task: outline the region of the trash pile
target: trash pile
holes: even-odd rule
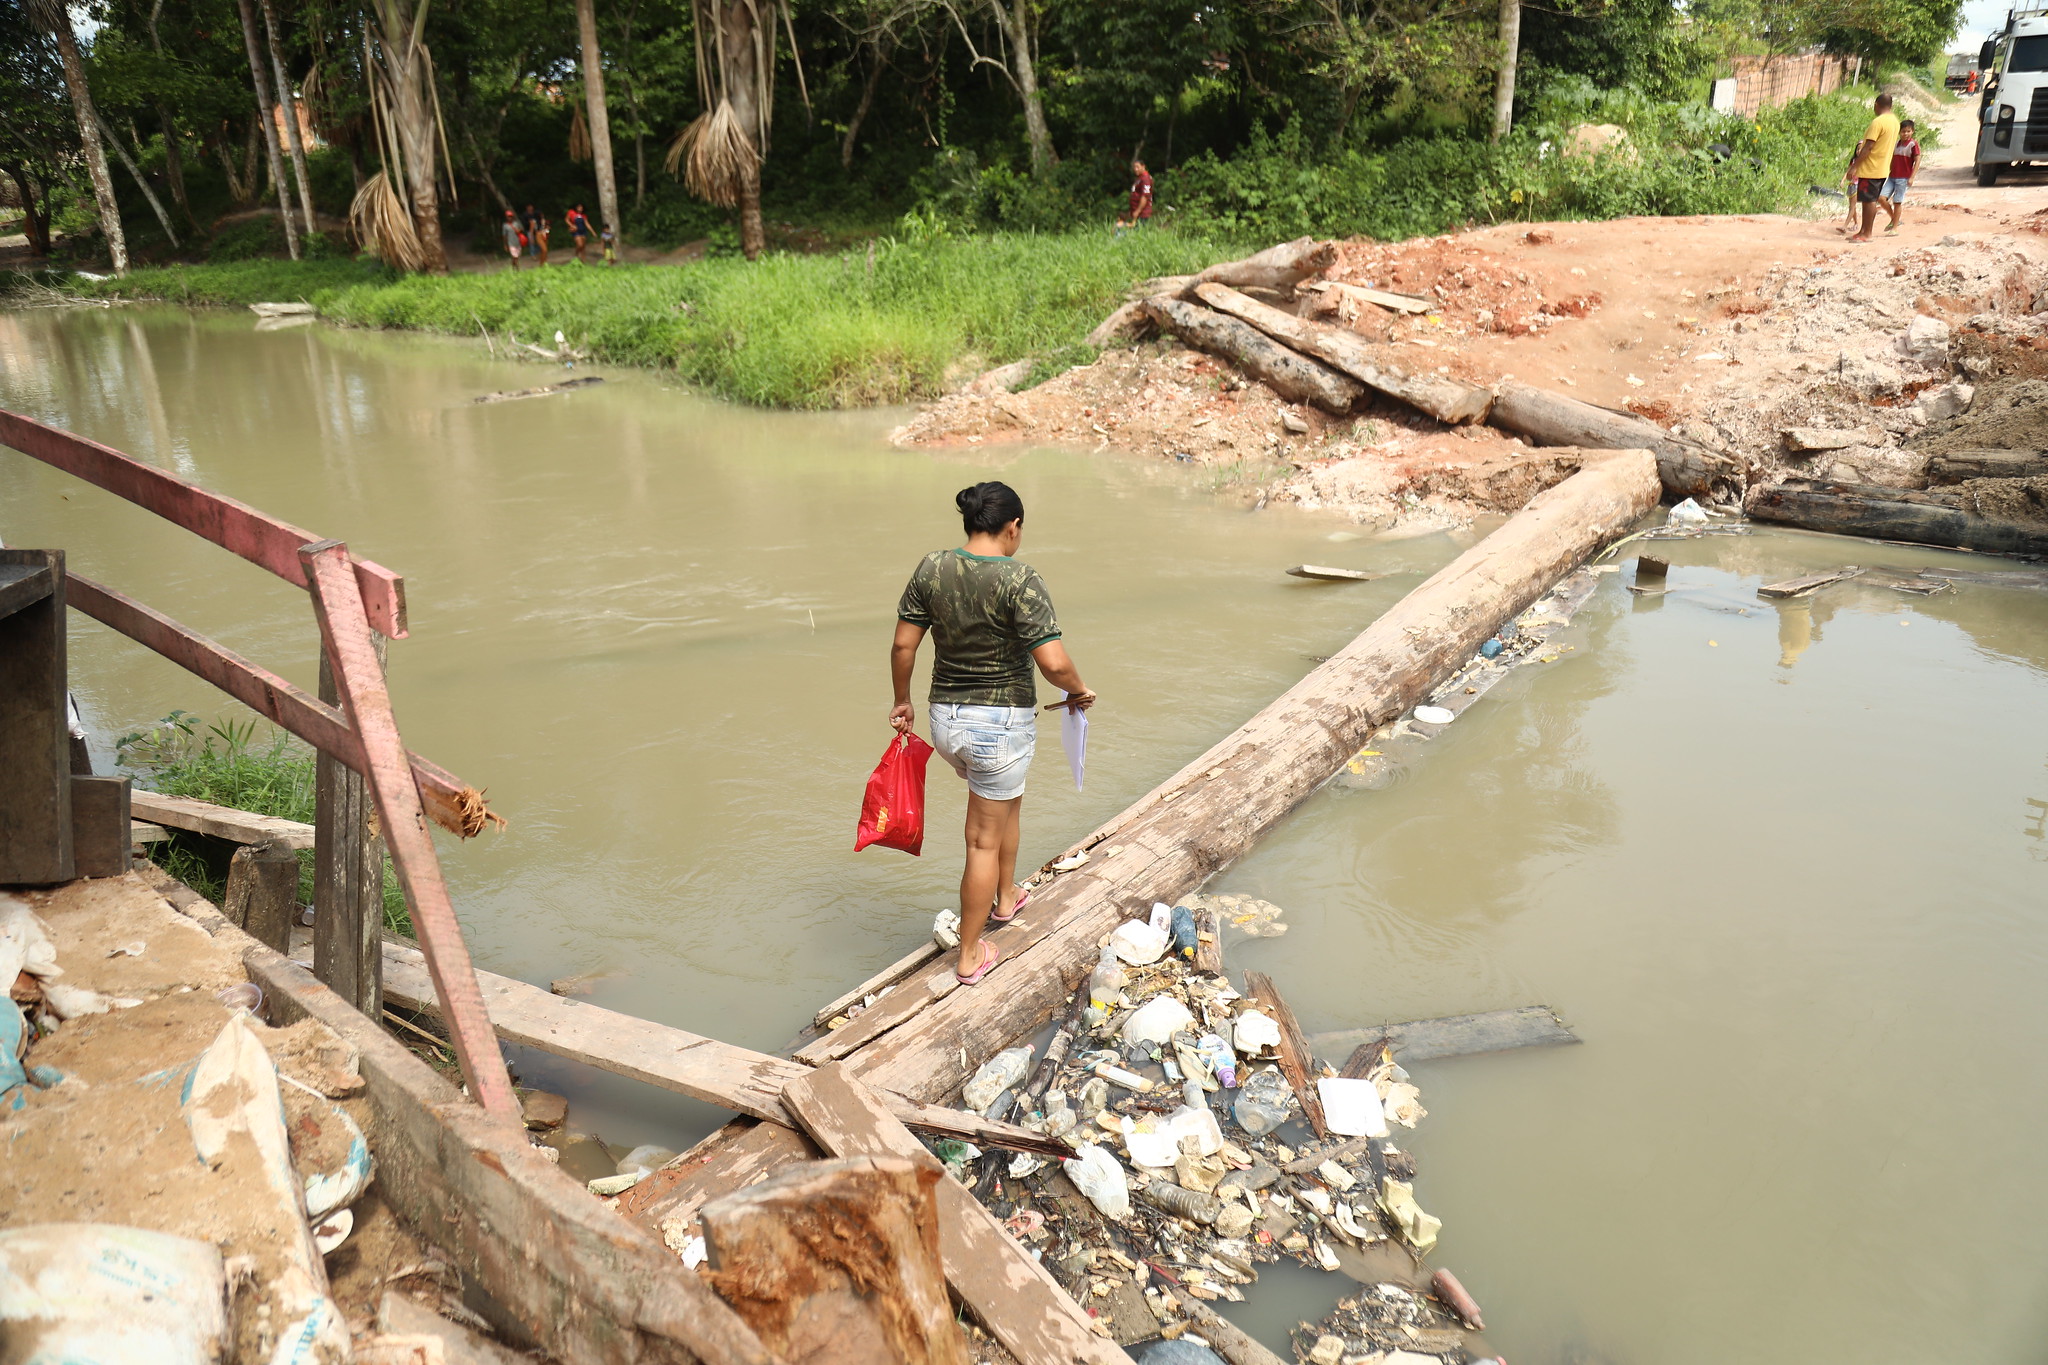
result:
[[[1120,1345],[1201,1335],[1193,1301],[1243,1301],[1261,1266],[1285,1259],[1369,1282],[1357,1302],[1403,1302],[1394,1335],[1432,1360],[1467,1361],[1463,1326],[1452,1307],[1410,1289],[1442,1226],[1415,1199],[1415,1159],[1396,1144],[1394,1125],[1410,1129],[1426,1114],[1416,1087],[1383,1041],[1358,1049],[1339,1071],[1310,1059],[1291,1012],[1266,978],[1251,972],[1241,993],[1221,970],[1224,927],[1264,937],[1285,932],[1277,906],[1242,896],[1192,896],[1177,906],[1155,905],[1150,920],[1127,920],[1103,940],[1099,961],[1034,1066],[1032,1045],[1011,1048],[986,1062],[964,1086],[961,1106],[1072,1141],[1078,1155],[1061,1163],[1030,1154],[985,1153],[959,1140],[934,1140],[931,1147]],[[1344,1338],[1383,1338],[1346,1326]]]

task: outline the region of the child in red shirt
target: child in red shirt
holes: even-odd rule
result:
[[[1898,232],[1902,205],[1908,189],[1916,176],[1921,149],[1915,134],[1915,123],[1911,120],[1901,120],[1899,140],[1895,147],[1880,200],[1890,217],[1885,232],[1889,235]]]
[[[1129,194],[1128,207],[1128,217],[1118,219],[1116,226],[1119,234],[1127,227],[1133,228],[1146,225],[1154,214],[1153,181],[1143,161],[1133,161],[1131,167],[1134,178]]]

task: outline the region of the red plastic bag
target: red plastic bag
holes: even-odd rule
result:
[[[920,855],[924,833],[925,770],[934,751],[931,745],[907,730],[892,740],[867,782],[856,840],[856,852],[872,844],[899,849],[915,856]]]

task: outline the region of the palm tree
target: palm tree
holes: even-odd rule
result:
[[[128,254],[112,180],[100,138],[99,119],[90,92],[69,13],[62,0],[35,0],[34,11],[38,20],[56,42],[93,189],[98,218],[108,243],[113,272],[124,275],[128,268]]]
[[[682,131],[670,148],[665,164],[672,175],[680,170],[690,192],[718,206],[739,208],[742,252],[751,261],[766,247],[760,204],[760,165],[766,154],[773,103],[777,21],[788,23],[786,0],[692,0],[699,92],[705,111]],[[707,36],[713,47],[709,61],[705,53]]]

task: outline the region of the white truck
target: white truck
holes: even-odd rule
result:
[[[1980,103],[1980,131],[1975,154],[1976,181],[1979,186],[1994,186],[2000,173],[2010,167],[2048,161],[2048,8],[2010,10],[2004,32],[1984,43],[1978,56],[1984,82]]]

